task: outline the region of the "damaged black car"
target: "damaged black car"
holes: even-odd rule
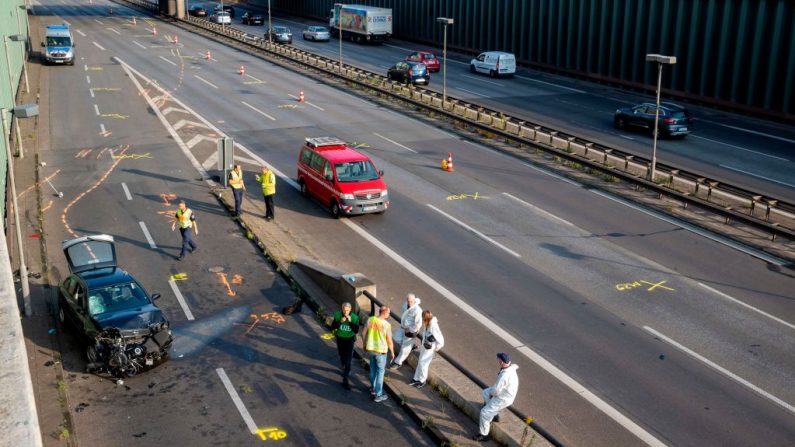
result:
[[[131,376],[166,359],[173,339],[169,322],[161,310],[152,302],[160,298],[159,294],[150,295],[131,274],[116,265],[114,238],[109,235],[91,235],[65,241],[61,244],[72,273],[60,284],[58,318],[62,326],[71,328],[85,347],[87,362],[87,372],[106,373],[118,379]]]

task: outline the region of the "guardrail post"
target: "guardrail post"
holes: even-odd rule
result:
[[[608,156],[612,153],[613,149],[604,149],[604,152],[603,165],[608,166]]]
[[[710,201],[712,190],[713,188],[719,184],[719,182],[715,181],[711,181],[709,182],[708,183],[708,193],[706,199],[706,201]]]
[[[755,207],[758,201],[762,200],[762,195],[754,195],[752,197],[749,215],[753,216],[755,211]]]
[[[778,200],[769,199],[768,201],[767,199],[767,205],[765,217],[765,220],[769,222],[769,219],[771,208],[777,205]]]

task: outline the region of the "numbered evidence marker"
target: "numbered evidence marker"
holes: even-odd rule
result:
[[[274,427],[270,427],[272,428],[258,429],[256,432],[257,435],[259,435],[260,439],[264,441],[269,439],[274,440],[279,440],[283,439],[287,437],[287,433],[281,429]]]

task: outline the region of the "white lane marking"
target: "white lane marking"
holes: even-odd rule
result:
[[[481,82],[492,84],[498,86],[503,87],[505,84],[500,83],[492,81],[469,75],[462,75],[462,77],[464,77],[475,80]]]
[[[100,124],[101,133],[104,134],[106,133],[106,130],[104,124]]]
[[[94,19],[94,21],[101,25],[105,24],[101,21],[97,19]]]
[[[87,64],[84,64],[84,71],[88,71],[88,67]]]
[[[326,110],[310,102],[306,101],[304,101],[304,103],[313,107],[321,111],[325,111]],[[289,94],[287,95],[297,100],[299,99],[298,97],[292,94]]]
[[[218,89],[218,87],[212,83],[197,75],[194,75],[194,77],[200,80],[210,86],[216,89]]]
[[[274,121],[276,120],[275,118],[268,114],[251,105],[244,101],[241,101],[241,103],[260,114]]]
[[[187,114],[189,114],[189,112],[183,109],[169,106],[161,111],[163,115],[167,115],[172,112],[179,112]]]
[[[192,149],[195,145],[203,141],[209,141],[217,144],[218,138],[209,137],[204,135],[198,134],[200,135],[196,135],[192,138],[186,144],[187,147]]]
[[[559,180],[578,187],[581,187],[582,185],[572,180],[565,177],[546,170],[533,165],[528,163],[522,162],[523,165],[537,171]]]
[[[341,219],[341,222],[382,251],[393,260],[450,301],[459,308],[507,343],[579,395],[645,442],[650,446],[662,447],[666,445],[655,438],[649,433],[629,419],[596,395],[589,391],[575,380],[534,351],[523,344],[509,333],[494,323],[492,319],[482,314],[456,295],[366,231],[349,219]]]
[[[210,155],[202,164],[202,165],[205,170],[209,170],[216,166],[218,162],[218,153],[219,152],[215,151],[210,154]]]
[[[90,76],[88,75],[86,75],[86,79],[88,84],[92,83],[91,82]]]
[[[83,37],[87,37],[85,36],[87,35],[80,30],[74,30]]]
[[[621,134],[619,134],[619,137],[629,140],[630,140],[634,141],[635,139],[635,138]]]
[[[254,165],[258,165],[258,164],[257,160],[252,159],[243,157],[238,155],[234,155],[234,160],[241,162],[250,164]]]
[[[178,65],[174,62],[163,56],[159,56],[159,58],[168,63],[174,66],[176,66]]]
[[[494,245],[510,254],[515,257],[520,258],[521,255],[498,242],[472,227],[466,224],[460,220],[445,212],[431,204],[426,204],[428,206],[468,231],[474,234],[478,237],[485,241]]]
[[[219,377],[231,398],[238,411],[252,434],[257,434],[258,429],[251,415],[240,398],[238,393],[225,372],[223,368],[217,368],[216,371]]]
[[[574,226],[572,223],[553,214],[532,204],[512,195],[507,192],[503,192],[502,194],[522,204],[527,207],[537,211],[551,218],[559,221],[565,224],[570,226]]]
[[[480,313],[460,298],[363,229],[348,219],[341,219],[340,221],[428,285],[436,290],[459,308],[510,345],[516,348],[523,347],[522,343],[503,329],[493,323],[491,319]],[[196,169],[205,177],[206,172],[187,148],[177,133],[173,131],[169,124],[135,77],[130,76],[134,83],[167,129]],[[607,414],[641,439],[650,439],[654,441],[646,443],[656,446],[665,446],[644,430],[615,411]],[[299,185],[291,178],[241,144],[235,142],[235,146],[245,152],[251,157],[274,172],[287,184],[299,191]],[[577,385],[576,390],[584,389],[577,382],[546,361],[542,365],[546,365],[548,371],[568,386]],[[192,113],[212,130],[221,136],[225,135],[211,123],[174,96],[170,99]],[[601,403],[598,407],[603,411],[611,407],[592,394],[579,391],[580,395],[593,404]],[[134,73],[151,84],[150,80],[118,58],[114,57],[122,66],[128,75]],[[189,319],[193,319],[174,282],[170,282]],[[165,94],[164,89],[158,85],[154,87]],[[533,352],[528,349],[523,351],[526,356],[528,351]]]
[[[778,405],[795,414],[795,406],[788,403],[735,374],[692,350],[648,326],[643,326],[643,329],[650,333],[661,340],[666,342],[683,352],[698,360],[753,391]]]
[[[115,29],[113,28],[108,27],[107,29],[106,27],[106,29],[111,31],[117,34],[117,35],[121,35],[121,33]]]
[[[782,266],[787,264],[787,262],[759,250],[744,245],[723,237],[682,221],[655,211],[643,208],[631,202],[625,200],[597,190],[591,189],[590,192],[626,206],[658,219],[706,238],[718,243],[742,252],[774,265]]]
[[[476,95],[481,97],[488,98],[488,95],[486,95],[476,92],[466,89],[459,87],[453,87],[458,90],[459,90],[472,94]]]
[[[139,220],[139,224],[149,245],[151,249],[157,249],[157,247],[150,234],[144,222]]]
[[[721,164],[720,167],[731,170],[749,175],[755,177],[765,180],[791,187],[795,188],[795,184],[793,184],[777,180],[747,171],[726,165]]]
[[[100,114],[100,112],[98,107],[97,104],[94,104],[94,107],[95,113],[98,117]]]
[[[136,45],[145,50],[147,49],[147,47],[134,40],[132,42]]]
[[[795,325],[759,309],[744,302],[718,290],[699,282],[698,285],[720,296],[744,307],[768,318],[792,329],[795,329]]]
[[[132,197],[128,187],[125,182],[122,182],[121,184],[123,188],[125,195],[128,201],[132,201]],[[141,222],[142,224],[144,223],[142,222]]]
[[[245,76],[251,79],[252,79],[257,82],[263,83],[266,81],[263,81],[249,74],[246,74]]]
[[[372,134],[376,136],[383,139],[400,147],[414,153],[418,152],[412,149],[393,140],[383,136],[377,133]]]
[[[168,282],[172,290],[188,320],[193,320],[195,319],[184,298],[175,281],[170,279]]]
[[[795,143],[795,140],[766,133],[752,130],[730,125],[717,122],[709,120],[700,120],[702,121],[729,128],[736,130],[766,137],[782,141],[789,143]]]
[[[517,78],[528,80],[534,82],[551,86],[562,89],[584,94],[584,93],[588,93],[582,90],[571,88],[548,82],[542,81],[528,77],[519,75],[515,75],[516,79]]]
[[[98,48],[103,51],[105,51],[105,48],[96,42],[94,41],[91,42]]]
[[[90,87],[89,91],[90,91],[91,98],[95,98],[95,94],[92,87],[91,89]]]
[[[720,141],[700,136],[691,134],[690,137],[693,138],[700,139],[723,145],[737,149],[745,151],[783,161],[789,161],[788,159],[768,154],[754,150],[749,149],[738,146]]]

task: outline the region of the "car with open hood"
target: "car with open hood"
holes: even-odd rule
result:
[[[105,371],[116,377],[131,376],[148,366],[152,366],[165,358],[173,338],[168,320],[160,308],[153,303],[161,294],[150,295],[140,283],[128,272],[117,265],[115,245],[113,237],[109,235],[89,235],[64,241],[62,247],[71,273],[59,284],[59,301],[58,318],[61,325],[72,329],[85,349],[89,371]]]

